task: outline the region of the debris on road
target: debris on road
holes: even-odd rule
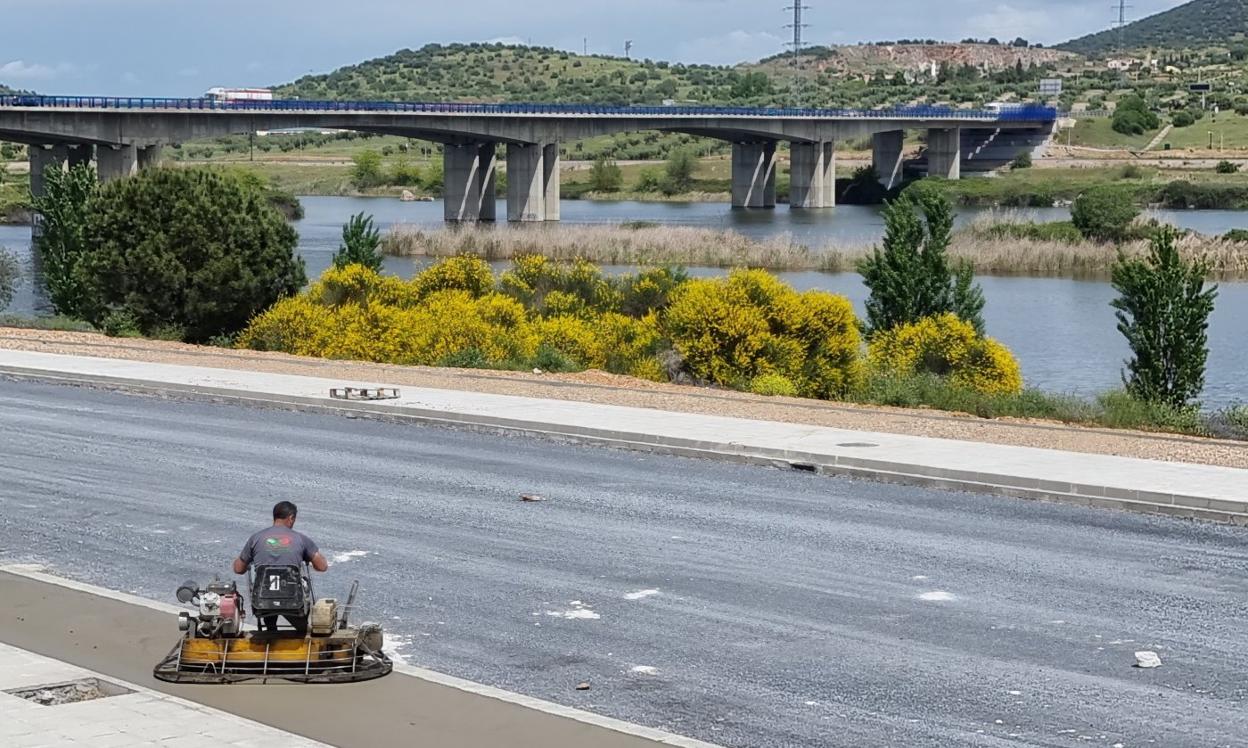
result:
[[[357,400],[368,401],[397,399],[401,396],[398,388],[386,387],[364,388],[345,387],[341,388],[331,388],[329,392],[331,398],[343,400]]]
[[[520,494],[520,500],[524,502],[542,502],[546,500],[545,498],[539,495],[533,494]]]
[[[582,682],[576,685],[576,690],[583,691],[590,690],[591,687],[589,682]]]
[[[1157,653],[1149,651],[1141,651],[1135,653],[1136,663],[1136,667],[1143,668],[1153,668],[1160,667],[1162,663]]]

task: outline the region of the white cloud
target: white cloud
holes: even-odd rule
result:
[[[692,62],[718,64],[732,64],[745,61],[751,61],[782,52],[784,48],[784,39],[777,34],[766,32],[749,32],[742,30],[735,30],[719,36],[698,38],[682,42],[677,45],[675,58]]]
[[[0,66],[0,79],[21,80],[51,80],[66,74],[74,73],[75,67],[67,63],[61,63],[53,66],[37,63],[27,63],[21,59],[8,62]]]

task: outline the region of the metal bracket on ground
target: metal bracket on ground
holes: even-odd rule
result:
[[[330,389],[330,397],[341,400],[362,401],[394,400],[400,398],[400,391],[396,388],[379,387],[373,388],[363,388],[345,387]]]

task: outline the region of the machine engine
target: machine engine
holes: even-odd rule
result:
[[[196,606],[196,613],[184,612],[180,614],[179,628],[183,631],[193,631],[196,636],[203,638],[213,638],[236,637],[241,635],[245,615],[243,599],[234,582],[214,581],[202,589],[193,581],[188,581],[177,590],[178,601]]]

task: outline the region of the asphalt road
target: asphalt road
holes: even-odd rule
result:
[[[343,592],[352,578],[361,578],[368,617],[383,621],[413,664],[729,746],[1077,746],[1248,746],[1248,533],[1241,529],[1069,507],[873,484],[774,470],[333,417],[161,400],[0,379],[0,559],[43,562],[63,575],[168,601],[183,578],[221,572],[277,499],[300,504],[300,524],[337,563],[319,582],[320,593]],[[1156,650],[1165,664],[1151,671],[1132,667],[1136,650]],[[520,493],[542,494],[544,503],[520,502]]]

